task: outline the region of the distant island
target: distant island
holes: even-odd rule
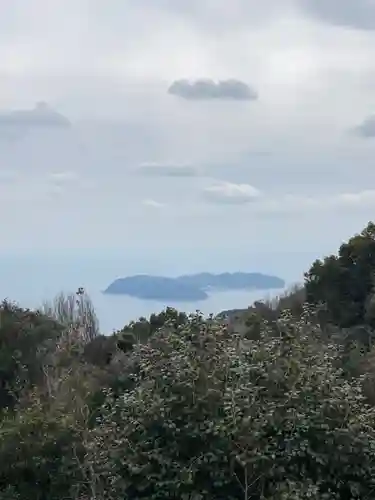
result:
[[[285,287],[285,281],[278,277],[257,273],[234,272],[236,273],[223,273],[219,274],[203,273],[189,275],[185,275],[174,278],[148,275],[136,275],[117,279],[110,284],[103,292],[104,294],[121,295],[126,295],[146,300],[153,300],[162,301],[166,300],[175,302],[202,301],[208,298],[209,291],[250,290],[257,290],[280,289]]]

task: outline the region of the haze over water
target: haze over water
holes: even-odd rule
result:
[[[128,322],[161,310],[168,305],[189,312],[199,309],[205,314],[217,313],[225,309],[246,307],[256,300],[271,296],[281,291],[236,291],[212,293],[207,300],[199,302],[162,302],[141,300],[126,296],[114,296],[101,294],[113,279],[134,274],[149,274],[171,276],[202,271],[217,272],[235,271],[262,272],[279,276],[290,283],[300,280],[309,256],[304,255],[286,262],[283,255],[237,255],[236,265],[224,255],[211,256],[202,254],[183,259],[178,263],[176,257],[169,253],[150,259],[138,252],[138,256],[129,254],[123,257],[113,252],[94,255],[60,255],[56,254],[44,255],[6,255],[0,257],[0,298],[7,298],[23,306],[33,308],[38,307],[47,299],[52,299],[59,291],[74,292],[82,285],[90,295],[98,315],[102,332],[108,333],[123,326]]]

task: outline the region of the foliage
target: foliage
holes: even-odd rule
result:
[[[117,345],[116,337],[114,336],[97,335],[93,340],[86,344],[84,346],[83,354],[86,361],[93,365],[100,366],[105,366],[109,365],[114,356],[116,352],[116,343]]]
[[[39,399],[30,398],[29,405],[17,413],[15,417],[9,415],[2,420],[0,431],[0,499],[4,497],[3,492],[9,491],[10,486],[18,498],[37,500],[42,499],[57,500],[63,498],[69,498],[72,490],[72,483],[77,482],[81,479],[77,473],[75,455],[77,451],[75,445],[79,445],[79,436],[72,421],[60,414],[51,415]]]
[[[127,325],[117,334],[118,342],[118,347],[125,352],[126,352],[132,349],[134,344],[147,342],[150,337],[167,322],[173,322],[176,326],[181,325],[187,322],[187,314],[180,312],[173,308],[169,307],[157,314],[152,313],[148,321],[145,317],[138,318],[140,319],[134,323],[134,321]]]
[[[231,331],[242,335],[249,339],[254,338],[258,338],[262,323],[265,321],[277,330],[276,322],[284,310],[289,310],[293,316],[297,318],[301,316],[303,310],[303,306],[305,302],[305,290],[303,286],[299,285],[295,285],[280,295],[270,300],[257,301],[246,309],[229,311],[224,311],[216,317],[226,323]]]
[[[85,466],[85,459],[88,434],[90,429],[95,422],[96,412],[102,389],[110,384],[111,374],[104,369],[94,356],[95,363],[88,363],[86,350],[91,346],[71,328],[62,332],[41,358],[41,376],[37,384],[22,388],[18,395],[18,399],[12,412],[8,411],[4,412],[0,425],[0,499],[9,497],[35,500],[44,499],[80,498],[80,495],[90,495],[85,498],[94,498],[91,494],[92,483],[89,472]],[[91,343],[96,343],[101,337],[96,337]]]
[[[54,343],[62,332],[61,325],[37,312],[22,309],[14,304],[4,301],[0,306],[0,409],[9,406],[13,406],[20,391],[26,387],[30,387],[42,378],[42,360],[50,345]]]
[[[370,222],[361,233],[351,238],[340,246],[338,255],[330,255],[324,259],[315,261],[305,276],[306,297],[308,302],[316,305],[320,303],[324,304],[328,313],[328,319],[333,323],[343,328],[366,324],[375,327],[374,302],[375,242],[375,224]]]
[[[94,444],[90,460],[98,476],[104,478],[105,498],[234,498],[262,498],[266,499],[305,498],[309,491],[317,498],[365,498],[375,486],[375,433],[372,427],[375,411],[363,401],[361,380],[345,380],[342,370],[336,366],[341,352],[336,345],[323,343],[319,329],[311,325],[307,311],[298,324],[287,318],[279,322],[279,338],[266,329],[259,340],[243,341],[238,337],[229,335],[225,328],[211,319],[205,321],[199,315],[190,318],[188,323],[178,327],[168,323],[145,345],[140,345],[131,353],[137,362],[136,386],[116,398],[108,397],[99,426],[94,430]]]

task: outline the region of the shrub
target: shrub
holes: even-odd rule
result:
[[[242,341],[238,336],[228,334],[225,328],[212,319],[205,320],[199,315],[191,316],[187,323],[179,326],[168,322],[145,344],[136,346],[131,355],[137,369],[132,373],[136,386],[115,397],[109,393],[103,408],[100,423],[93,431],[89,460],[97,475],[101,477],[105,498],[154,499],[171,498],[238,499],[331,498],[349,499],[370,497],[375,485],[375,434],[373,429],[374,409],[365,404],[362,392],[362,379],[347,380],[339,367],[340,351],[338,345],[322,342],[320,329],[310,321],[311,314],[306,310],[298,323],[285,316],[278,321],[279,337],[264,327],[259,339]]]

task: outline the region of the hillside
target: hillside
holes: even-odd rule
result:
[[[373,278],[375,271],[375,224],[369,223],[363,231],[341,245],[336,254],[314,262],[306,273],[303,284],[271,302],[257,302],[245,310],[227,311],[217,317],[205,318],[198,313],[192,315],[170,308],[133,322],[114,334],[106,336],[100,334],[93,305],[82,288],[70,296],[60,295],[41,311],[28,311],[8,302],[0,303],[0,500],[52,500],[185,499],[328,500],[371,499],[375,490],[375,299]]]

